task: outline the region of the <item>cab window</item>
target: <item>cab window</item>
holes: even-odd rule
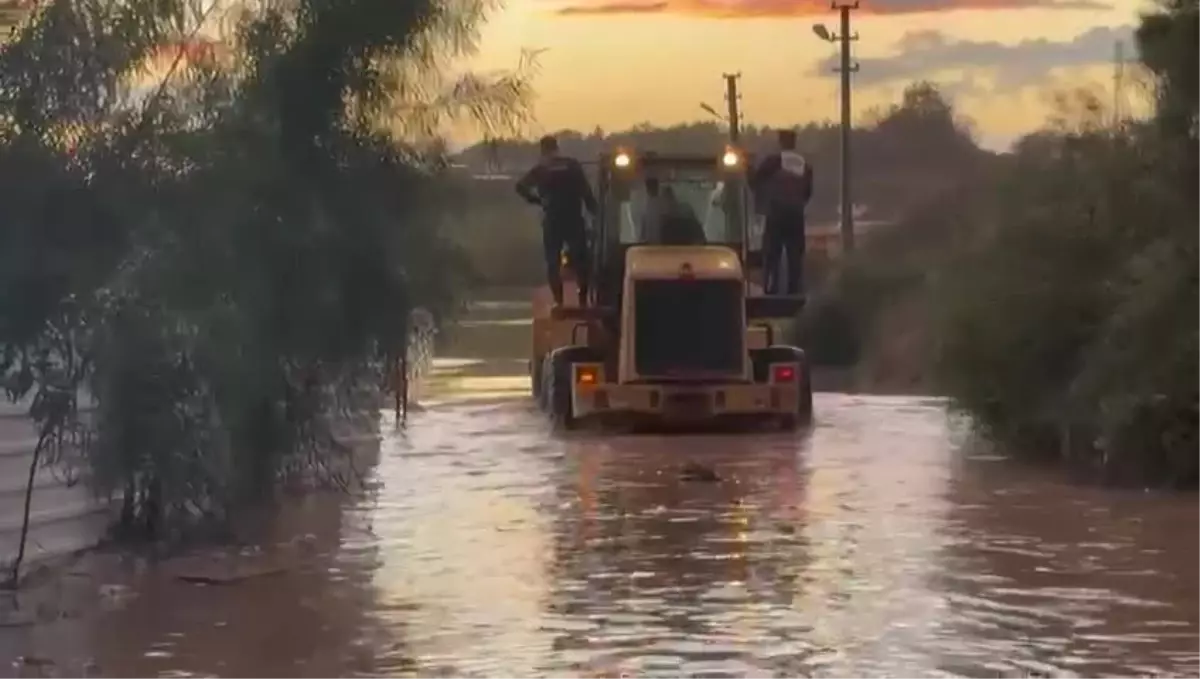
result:
[[[670,188],[678,200],[688,206],[703,226],[706,238],[711,243],[735,243],[741,240],[741,234],[730,233],[735,227],[736,222],[731,223],[725,213],[725,204],[722,199],[724,185],[710,177],[693,177],[674,175],[659,178],[663,189]],[[648,205],[649,201],[643,178],[639,177],[626,184],[627,190],[615,189],[609,199],[610,212],[617,224],[610,224],[622,244],[637,244],[650,242],[650,234],[647,230]]]

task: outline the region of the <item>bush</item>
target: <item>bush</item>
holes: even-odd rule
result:
[[[1165,240],[1153,243],[1131,258],[1115,287],[1115,306],[1084,356],[1084,368],[1074,383],[1075,400],[1092,405],[1101,450],[1115,454],[1110,463],[1126,475],[1165,482],[1173,485],[1197,485],[1198,416],[1196,375],[1200,373],[1196,352],[1200,342],[1197,313],[1197,250],[1194,242],[1182,245]]]
[[[938,375],[942,386],[988,433],[1017,450],[1041,455],[1062,453],[1094,460],[1125,482],[1194,483],[1196,471],[1197,260],[1194,198],[1178,194],[1168,157],[1174,153],[1152,126],[1132,126],[1121,135],[1086,126],[1081,130],[1042,134],[1021,146],[1004,174],[1002,190],[986,212],[989,224],[945,272],[937,288]]]
[[[909,298],[926,296],[932,272],[937,272],[949,255],[975,228],[972,216],[984,180],[972,177],[962,178],[954,189],[916,206],[899,221],[872,232],[849,257],[821,268],[829,271],[814,282],[815,291],[797,326],[796,341],[810,353],[817,364],[848,367],[871,360],[872,345],[889,340],[878,336],[878,322],[883,312],[900,306]],[[919,371],[924,369],[921,357],[914,356],[912,370]]]
[[[880,167],[905,166],[909,170],[902,180],[893,175],[863,191],[873,199],[880,191],[899,190],[903,200],[893,196],[891,202],[901,207],[895,223],[859,237],[857,249],[846,259],[813,267],[815,275],[807,289],[813,290],[811,301],[796,326],[796,341],[804,346],[817,364],[847,367],[871,361],[875,345],[888,339],[876,337],[881,312],[903,306],[906,299],[921,295],[929,272],[936,269],[941,259],[972,226],[970,217],[975,188],[984,186],[994,158],[974,144],[966,127],[934,84],[919,81],[906,88],[901,102],[873,115],[874,122],[864,133],[882,154],[873,164]],[[920,372],[919,357],[913,356],[912,372]]]

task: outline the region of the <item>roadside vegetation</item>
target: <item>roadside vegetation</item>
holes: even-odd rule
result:
[[[409,311],[421,307],[440,313],[452,310],[468,274],[462,253],[438,232],[434,219],[455,199],[437,133],[449,118],[468,118],[494,133],[522,120],[530,93],[521,70],[491,78],[450,74],[443,66],[473,49],[476,29],[491,7],[489,0],[300,0],[288,3],[222,3],[166,0],[51,0],[37,5],[0,50],[0,377],[11,399],[33,398],[30,413],[39,430],[38,463],[75,460],[98,495],[124,494],[120,528],[128,535],[169,540],[200,524],[222,525],[243,507],[270,499],[292,477],[336,481],[343,450],[331,432],[336,419],[373,401],[407,343]],[[80,402],[81,389],[92,394],[94,409]]]
[[[821,362],[853,366],[864,385],[947,395],[990,438],[1016,454],[1094,469],[1113,483],[1196,487],[1198,455],[1198,253],[1196,100],[1197,3],[1168,2],[1144,17],[1137,36],[1147,86],[1156,100],[1152,120],[1117,120],[1086,90],[1062,97],[1060,116],[1018,143],[1011,153],[989,159],[953,188],[909,210],[895,227],[870,240],[822,285],[801,324],[801,339]],[[948,135],[952,118],[934,106],[911,109]]]
[[[1143,18],[1137,37],[1142,62],[1153,77],[1157,113],[1151,121],[1112,123],[1112,118],[1093,100],[1082,98],[1076,118],[1024,139],[999,173],[995,192],[969,208],[968,215],[981,220],[967,245],[957,250],[934,284],[934,367],[939,386],[991,436],[1015,449],[1087,461],[1103,469],[1114,482],[1196,486],[1198,458],[1198,299],[1197,128],[1197,0],[1169,0]]]

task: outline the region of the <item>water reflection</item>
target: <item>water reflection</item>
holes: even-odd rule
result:
[[[344,530],[354,533],[354,526],[342,527],[342,508],[346,498],[319,495],[287,509],[275,529],[275,535],[289,542],[296,537],[303,538],[300,549],[287,561],[288,571],[229,585],[199,586],[178,581],[171,570],[147,573],[136,581],[137,596],[126,606],[100,619],[92,629],[91,649],[96,663],[105,674],[123,676],[156,676],[185,670],[189,674],[232,676],[327,676],[375,671],[375,649],[395,646],[390,633],[368,626],[364,613],[376,608],[369,583],[378,559],[378,547],[365,544],[343,550],[338,541]]]
[[[386,486],[373,510],[375,538],[388,557],[374,578],[388,612],[382,616],[386,624],[404,625],[416,660],[423,673],[442,671],[457,675],[527,676],[543,653],[539,620],[548,578],[544,571],[551,533],[545,503],[552,502],[547,481],[550,472],[547,455],[529,455],[530,447],[542,447],[541,437],[529,437],[530,412],[509,406],[463,406],[442,414],[434,425],[415,422],[408,432],[388,444],[378,471]]]
[[[343,494],[321,493],[288,504],[280,513],[242,531],[250,540],[241,550],[231,550],[222,557],[243,565],[276,566],[280,571],[225,585],[193,585],[176,576],[205,569],[200,562],[213,562],[216,552],[186,561],[174,559],[155,568],[140,560],[94,557],[89,569],[64,574],[63,583],[82,582],[99,602],[77,592],[48,603],[62,615],[55,622],[12,633],[24,633],[21,656],[38,660],[37,664],[5,662],[4,667],[22,675],[111,676],[330,676],[376,672],[376,650],[402,647],[391,629],[374,626],[366,614],[376,608],[370,575],[379,563],[379,548],[372,541],[353,538],[366,530],[347,509],[354,501]],[[372,442],[359,447],[370,463]],[[347,547],[343,539],[358,543]]]
[[[787,641],[779,603],[790,603],[789,585],[807,558],[794,521],[803,495],[803,468],[794,437],[702,438],[625,437],[618,440],[582,439],[569,445],[559,490],[563,511],[556,522],[555,583],[548,624],[556,652],[541,669],[550,674],[569,672],[673,676],[725,672],[740,676],[758,671],[751,648]],[[716,470],[721,480],[714,483],[687,481],[680,475],[684,461]]]
[[[947,591],[948,616],[962,641],[942,648],[943,666],[951,671],[980,666],[994,673],[1025,676],[1034,672],[1059,676],[1072,673],[1084,676],[1195,676],[1200,658],[1197,574],[1200,570],[1196,548],[1197,518],[1194,504],[1182,497],[1078,486],[1040,471],[1008,465],[994,459],[971,460],[968,449],[966,462],[956,466],[950,493],[950,514],[943,532],[947,548],[939,579]]]
[[[945,444],[945,420],[939,406],[906,399],[841,397],[826,405],[811,456],[806,528],[806,538],[813,547],[812,564],[801,583],[794,606],[805,614],[811,626],[809,641],[818,656],[813,662],[825,674],[861,676],[882,672],[907,676],[927,676],[934,667],[925,641],[938,635],[943,603],[936,588],[930,587],[941,545],[937,532],[947,510],[944,498],[949,452]],[[898,407],[907,412],[902,420],[892,415]]]

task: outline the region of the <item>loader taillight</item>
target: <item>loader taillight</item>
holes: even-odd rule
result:
[[[776,364],[772,366],[772,382],[777,383],[790,383],[796,381],[797,373],[796,367],[791,364]]]
[[[599,383],[600,379],[600,371],[599,366],[593,365],[577,365],[574,367],[575,373],[575,383],[582,385],[594,385]]]

